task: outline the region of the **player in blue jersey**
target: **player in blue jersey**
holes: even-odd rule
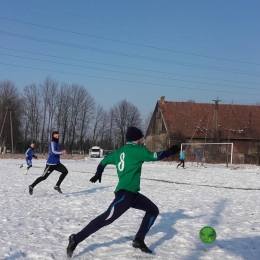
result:
[[[45,169],[43,175],[39,177],[30,185],[29,186],[29,192],[32,196],[34,187],[39,183],[44,180],[55,170],[59,172],[61,172],[61,174],[58,181],[54,187],[54,189],[58,191],[60,193],[62,193],[60,186],[62,182],[68,173],[67,169],[64,165],[60,163],[60,155],[64,154],[65,150],[61,151],[60,149],[59,142],[59,132],[57,131],[53,131],[52,134],[52,140],[49,144],[48,151],[49,156],[47,160]]]
[[[33,143],[31,143],[29,148],[26,150],[25,154],[26,158],[25,158],[27,166],[27,168],[24,173],[26,175],[28,171],[32,166],[32,158],[36,158],[37,160],[37,156],[34,155],[34,148],[35,144]],[[21,168],[23,167],[23,163],[20,167]]]

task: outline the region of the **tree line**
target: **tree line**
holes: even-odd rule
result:
[[[58,130],[60,134],[60,145],[70,153],[75,150],[87,153],[88,149],[95,145],[99,146],[107,150],[113,150],[125,144],[125,137],[126,131],[129,126],[135,126],[143,129],[140,110],[130,102],[123,100],[115,104],[107,111],[100,105],[96,103],[94,99],[89,92],[84,86],[76,84],[68,84],[64,83],[60,84],[55,80],[48,76],[42,83],[38,84],[33,83],[24,87],[22,91],[18,90],[14,83],[8,80],[0,81],[0,146],[3,152],[3,147],[14,153],[23,153],[30,143],[33,142],[37,145],[35,149],[38,153],[46,153],[51,136],[52,130]]]

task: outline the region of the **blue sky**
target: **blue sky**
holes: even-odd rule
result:
[[[260,1],[224,0],[213,1],[207,0],[150,1],[100,0],[47,0],[43,1],[29,0],[1,0],[0,7],[2,11],[0,17],[0,81],[10,80],[21,90],[27,85],[34,83],[39,84],[49,75],[60,83],[84,85],[97,103],[108,109],[124,99],[137,106],[144,118],[154,109],[157,100],[164,95],[166,101],[184,101],[192,100],[199,103],[211,103],[218,98],[222,104],[232,103],[239,104],[259,104],[260,76],[260,17]]]

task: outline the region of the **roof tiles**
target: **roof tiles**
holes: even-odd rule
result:
[[[173,102],[165,101],[163,96],[158,102],[158,107],[161,111],[169,134],[173,133],[177,131],[182,131],[183,134],[188,137],[194,136],[195,137],[205,137],[206,134],[209,137],[216,133],[216,129],[217,129],[219,137],[226,138],[230,137],[231,138],[260,138],[260,106],[246,105],[240,105],[230,104],[230,105],[218,103],[217,108],[214,104],[187,102]]]

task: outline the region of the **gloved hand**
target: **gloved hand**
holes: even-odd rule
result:
[[[101,182],[101,177],[102,176],[98,177],[95,175],[89,180],[93,183],[95,183],[98,179],[99,181],[100,184]]]
[[[172,154],[176,154],[177,153],[181,150],[179,146],[178,145],[174,145],[172,146],[168,149],[172,151]]]

